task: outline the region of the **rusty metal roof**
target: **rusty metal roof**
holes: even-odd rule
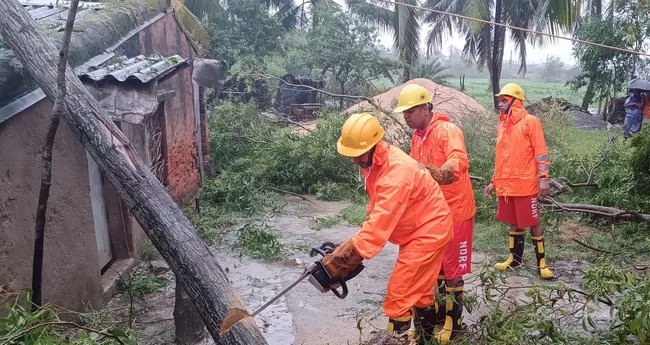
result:
[[[115,80],[120,82],[124,82],[128,80],[138,80],[142,83],[146,83],[154,79],[161,77],[181,64],[187,62],[180,55],[176,55],[165,57],[158,55],[151,55],[149,56],[139,55],[132,58],[128,58],[124,56],[113,58],[102,64],[95,66],[86,66],[84,71],[77,71],[77,75],[81,80],[88,79],[96,82],[104,80]]]

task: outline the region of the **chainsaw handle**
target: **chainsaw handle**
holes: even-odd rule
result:
[[[347,285],[344,280],[342,280],[338,283],[341,285],[342,293],[338,293],[340,292],[336,290],[338,289],[332,288],[331,290],[337,297],[341,299],[345,299],[346,298],[348,294],[348,290]]]
[[[335,243],[329,242],[324,242],[319,248],[313,247],[310,252],[310,257],[313,257],[319,254],[323,257],[324,257],[328,254],[332,253],[336,247]]]

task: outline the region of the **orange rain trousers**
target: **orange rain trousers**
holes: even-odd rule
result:
[[[367,219],[352,239],[355,249],[366,260],[373,258],[381,251],[387,242],[398,245],[400,249],[396,265],[389,280],[384,306],[387,317],[396,318],[409,315],[413,306],[427,306],[432,304],[433,300],[432,290],[436,283],[446,245],[453,237],[453,223],[450,210],[439,185],[433,179],[427,170],[400,149],[382,141],[377,145],[373,158],[373,165],[368,169],[361,169],[366,178],[366,188],[370,201],[368,208],[369,214]]]
[[[440,186],[451,210],[454,224],[459,224],[475,216],[476,208],[469,172],[469,163],[462,130],[449,121],[449,116],[434,111],[432,120],[425,130],[417,130],[412,139],[410,156],[419,162],[440,168],[445,164],[451,167],[454,173],[454,181],[450,184]]]

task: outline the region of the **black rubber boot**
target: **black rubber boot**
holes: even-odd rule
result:
[[[441,269],[438,279],[438,291],[435,295],[434,306],[435,304],[436,316],[435,325],[440,326],[444,325],[446,313],[445,302],[444,296],[446,295],[446,286],[445,273]]]
[[[462,306],[463,292],[464,288],[462,287],[451,288],[447,288],[446,308],[447,312],[443,328],[435,335],[436,341],[440,344],[447,344],[452,340],[462,334],[462,318],[463,304]]]
[[[407,332],[411,327],[412,316],[408,314],[408,316],[396,318],[389,318],[388,329],[388,333],[395,333],[399,334]]]
[[[515,268],[521,266],[522,262],[522,258],[524,249],[524,231],[520,232],[509,232],[509,248],[510,252],[509,256],[507,260],[503,262],[495,264],[495,269],[499,271],[503,271],[509,268]]]
[[[414,313],[413,321],[414,327],[413,340],[415,340],[418,345],[423,345],[431,342],[433,338],[434,329],[436,324],[436,310],[434,305],[424,308],[413,307]]]

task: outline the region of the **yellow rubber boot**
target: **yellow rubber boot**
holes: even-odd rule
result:
[[[524,232],[509,232],[509,247],[510,253],[507,260],[503,262],[495,264],[495,269],[499,271],[504,271],[509,268],[514,268],[519,266],[522,264],[522,260],[524,245]]]
[[[463,287],[447,288],[446,305],[446,315],[444,324],[442,328],[435,336],[436,341],[440,344],[447,344],[458,336],[462,330],[462,314],[463,308],[462,301]]]
[[[538,237],[532,237],[533,243],[535,248],[537,260],[537,264],[539,268],[539,274],[542,279],[551,279],[554,277],[552,271],[548,267],[545,258],[544,237],[543,235]]]

